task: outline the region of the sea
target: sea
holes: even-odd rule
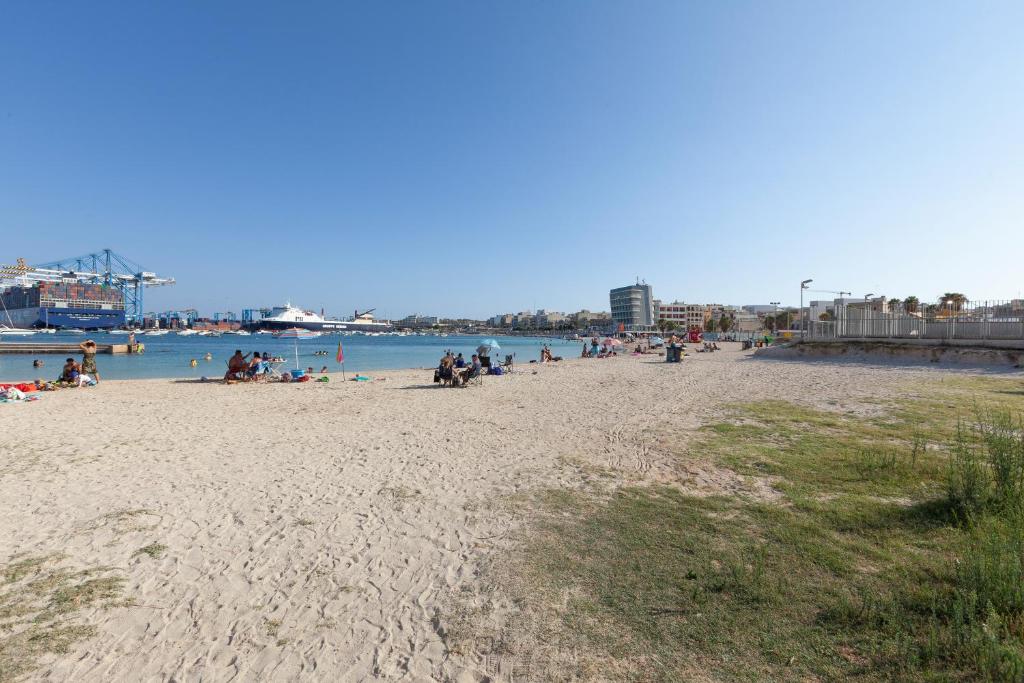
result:
[[[493,338],[501,347],[491,353],[492,360],[500,361],[511,354],[517,364],[539,359],[542,347],[547,343],[555,356],[574,357],[580,355],[582,342],[551,338],[529,337],[451,335],[444,337],[438,335],[408,336],[327,335],[305,340],[278,340],[269,334],[244,336],[224,335],[219,337],[181,336],[172,332],[159,336],[139,335],[136,340],[146,346],[143,354],[97,354],[97,365],[101,379],[189,378],[221,378],[226,370],[226,360],[238,349],[247,354],[258,352],[286,358],[288,362],[281,370],[313,367],[316,372],[326,366],[329,372],[340,372],[343,367],[336,360],[339,342],[343,346],[345,372],[367,374],[381,370],[415,368],[434,368],[447,350],[463,354],[468,360],[484,339]],[[49,380],[56,379],[67,356],[59,354],[0,354],[0,381],[25,381],[39,378]],[[38,334],[28,337],[0,337],[0,347],[8,343],[77,344],[88,338],[101,344],[127,344],[128,335],[109,335],[105,333],[74,334],[58,332],[54,334]],[[43,368],[32,367],[35,359],[43,361]],[[75,359],[81,361],[81,353],[74,353]],[[204,360],[208,353],[212,360]]]

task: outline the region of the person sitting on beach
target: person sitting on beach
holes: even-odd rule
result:
[[[255,351],[252,354],[252,358],[249,362],[246,374],[248,378],[256,380],[265,375],[266,371],[266,364],[259,353]]]
[[[455,357],[454,364],[455,368],[461,369],[465,368],[466,364],[463,354],[461,352]]]
[[[589,348],[584,342],[582,350],[581,358],[589,358],[591,357],[591,353]]]
[[[266,361],[270,361],[270,356],[268,352],[264,351],[261,356],[262,360]]]
[[[247,360],[247,355],[243,355],[240,349],[235,351],[234,355],[228,360],[228,369],[224,377],[225,380],[238,379],[243,379],[248,369],[249,364]]]
[[[80,369],[79,364],[72,358],[67,358],[66,362],[58,379],[58,382],[62,383],[79,385]]]
[[[320,371],[321,374],[325,374],[328,373],[328,368],[327,366],[323,366]]]
[[[459,377],[462,386],[465,386],[468,381],[479,376],[482,370],[482,364],[479,358],[475,353],[472,357],[471,362],[463,371]]]
[[[453,369],[454,361],[450,353],[446,353],[439,362],[438,368],[435,374],[435,381],[441,385],[452,383],[454,376]]]
[[[545,344],[541,351],[540,358],[541,362],[552,362],[552,355],[549,347]]]

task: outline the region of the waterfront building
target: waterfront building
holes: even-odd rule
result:
[[[655,315],[653,291],[650,285],[638,282],[637,284],[611,289],[609,295],[612,320],[621,330],[630,332],[653,331],[656,319]]]
[[[665,304],[657,300],[655,302],[656,319],[675,323],[675,328],[681,330],[688,330],[694,327],[704,330],[711,315],[710,307],[703,304],[689,304],[679,301]]]

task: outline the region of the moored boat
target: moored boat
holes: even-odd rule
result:
[[[320,333],[316,331],[294,327],[274,333],[274,337],[280,339],[310,339],[319,337]]]

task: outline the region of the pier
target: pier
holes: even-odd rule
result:
[[[0,341],[0,354],[54,354],[73,355],[82,353],[79,344],[69,343],[33,343]],[[97,344],[97,354],[121,354],[133,352],[128,344]]]

